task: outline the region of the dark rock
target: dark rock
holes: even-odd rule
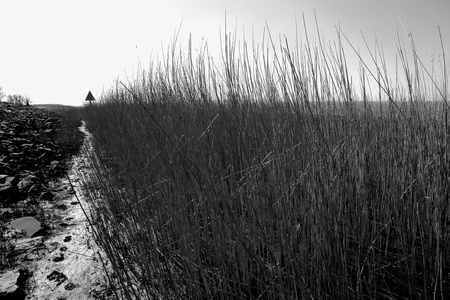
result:
[[[64,254],[62,253],[60,253],[60,255],[54,258],[53,259],[54,262],[59,262],[64,260]]]
[[[18,284],[22,283],[20,281],[21,274],[19,270],[15,270],[13,271],[9,271],[1,275],[0,276],[0,300],[20,300],[25,299],[26,295],[22,288]]]
[[[21,197],[19,189],[16,185],[12,185],[8,184],[10,185],[4,185],[0,186],[0,203],[4,202],[15,203],[19,202],[21,199]]]
[[[64,210],[67,209],[67,205],[63,203],[61,204],[59,204],[53,207],[57,208],[56,209]]]
[[[17,284],[20,288],[24,289],[27,281],[32,275],[32,273],[27,269],[19,269],[19,276],[17,279],[16,286]]]
[[[47,234],[47,230],[44,228],[42,228],[37,231],[31,236],[32,238],[41,236],[45,236]]]
[[[0,183],[3,186],[16,186],[20,181],[20,176],[17,175],[15,176],[2,175]]]
[[[39,198],[40,202],[41,200],[52,201],[54,199],[54,195],[53,193],[49,191],[46,191],[42,193]]]
[[[63,241],[66,242],[70,242],[72,239],[72,237],[70,236],[66,236]]]
[[[63,282],[67,280],[67,276],[61,272],[54,270],[52,273],[47,276],[47,279],[51,281],[56,281],[58,286],[63,283]]]
[[[73,290],[76,286],[76,285],[72,283],[69,283],[63,287],[65,288],[63,289],[68,290]]]
[[[3,158],[2,161],[2,162],[6,163],[10,163],[8,162],[12,159],[11,158],[10,156],[7,156]]]
[[[2,202],[6,201],[11,203],[15,203],[21,200],[21,196],[19,190],[17,186],[20,180],[20,176],[16,175],[17,176],[7,176],[3,175],[0,179],[0,202]]]
[[[52,176],[57,176],[57,175],[62,173],[65,169],[63,165],[60,161],[55,161],[55,160],[50,163],[49,172]]]
[[[1,161],[3,162],[0,162],[0,172],[2,173],[6,173],[13,174],[17,172],[9,166],[5,161]]]
[[[18,184],[19,191],[23,194],[26,193],[28,193],[30,189],[32,189],[37,180],[37,178],[35,175],[31,174],[27,174],[22,178]]]
[[[6,179],[10,176],[3,174],[1,174],[0,177],[0,184],[1,184],[5,183]]]
[[[28,191],[28,195],[33,195],[33,198],[38,199],[38,197],[34,195],[39,195],[45,188],[41,182],[40,184],[38,180],[38,182],[30,187]]]
[[[0,217],[4,218],[5,219],[9,219],[12,215],[13,217],[14,211],[14,210],[10,208],[2,208],[4,209],[0,209]]]

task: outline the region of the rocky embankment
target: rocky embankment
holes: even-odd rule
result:
[[[67,168],[67,159],[79,150],[83,137],[76,127],[72,128],[62,127],[61,116],[53,112],[26,106],[20,106],[2,103],[0,108],[0,202],[4,208],[10,208],[22,201],[33,203],[42,199],[50,200],[54,196],[49,190],[48,185],[51,180],[62,176]],[[21,210],[11,211],[2,209],[2,219],[6,218],[12,214],[14,217],[26,213]],[[26,204],[22,209],[27,211]],[[71,134],[69,130],[74,130]]]
[[[0,228],[1,232],[0,249],[0,299],[38,299],[49,296],[58,296],[54,299],[74,299],[71,294],[81,293],[81,284],[87,293],[95,294],[95,290],[89,286],[94,272],[90,259],[83,259],[79,252],[92,254],[92,247],[87,245],[90,241],[86,232],[87,223],[80,206],[79,200],[74,196],[75,192],[67,177],[77,180],[77,175],[71,174],[75,165],[81,170],[82,166],[74,158],[83,143],[84,135],[79,129],[82,121],[70,116],[32,107],[0,103]],[[75,274],[78,269],[82,269],[84,273],[79,275]]]

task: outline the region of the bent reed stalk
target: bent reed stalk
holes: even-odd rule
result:
[[[297,40],[293,49],[286,39],[276,44],[266,30],[264,41],[260,46],[237,41],[236,35],[224,34],[222,60],[218,64],[208,53],[206,44],[195,58],[189,43],[187,54],[175,52],[176,42],[163,60],[154,63],[127,86],[112,89],[97,103],[85,108],[84,115],[89,130],[93,136],[92,171],[85,183],[85,193],[94,207],[96,231],[121,285],[122,298],[132,299],[443,299],[450,294],[449,189],[447,78],[445,65],[442,85],[438,84],[438,76],[425,70],[412,47],[413,70],[409,66],[405,45],[399,43],[399,53],[408,89],[390,81],[382,52],[370,52],[374,69],[368,70],[369,62],[361,60],[360,92],[354,87],[346,62],[341,31],[337,43],[326,45],[319,35],[315,45],[309,36],[303,46]],[[369,94],[375,81],[380,93]]]

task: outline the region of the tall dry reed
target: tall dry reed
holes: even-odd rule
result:
[[[274,41],[267,30],[264,44],[259,46],[237,41],[236,35],[225,34],[223,40],[223,59],[217,62],[208,54],[206,45],[196,58],[191,52],[177,52],[175,43],[164,60],[154,63],[128,84],[112,89],[97,104],[85,108],[85,121],[94,138],[94,151],[91,157],[92,171],[85,190],[94,207],[98,237],[112,264],[121,284],[122,297],[130,299],[443,299],[450,294],[449,211],[449,161],[446,76],[427,73],[413,48],[409,57],[403,43],[398,49],[407,88],[391,82],[383,62],[383,55],[373,53],[369,60],[361,60],[359,93],[352,81],[343,49],[345,37],[340,31],[338,42],[327,44],[318,36],[315,43],[309,36],[304,44],[290,45],[287,40]],[[373,86],[368,82],[376,82],[377,91],[368,93]],[[415,68],[409,68],[411,56]],[[367,69],[370,61],[376,68]]]

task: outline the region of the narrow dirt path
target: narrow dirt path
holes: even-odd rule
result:
[[[86,136],[84,144],[79,154],[73,158],[72,166],[68,174],[69,179],[65,178],[54,184],[65,186],[73,186],[75,193],[65,199],[45,203],[43,209],[49,216],[50,234],[44,237],[22,238],[16,241],[16,248],[22,253],[17,257],[21,262],[20,268],[26,270],[29,275],[25,289],[26,299],[34,299],[38,300],[49,299],[67,300],[74,299],[108,299],[112,298],[103,264],[99,257],[101,251],[95,243],[90,225],[82,209],[90,209],[82,195],[81,190],[81,176],[88,171],[87,166],[88,152],[90,148],[90,135],[86,130],[83,122],[83,126],[79,128]]]

